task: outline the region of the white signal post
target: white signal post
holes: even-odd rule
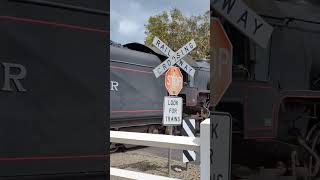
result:
[[[169,135],[172,135],[173,131],[173,126],[177,126],[181,125],[182,121],[182,114],[183,100],[181,97],[177,97],[183,87],[183,76],[180,71],[179,67],[170,66],[168,71],[166,72],[165,79],[165,86],[167,90],[171,96],[168,96],[164,98],[164,104],[163,125],[166,126],[170,126],[168,127],[169,133],[168,131]],[[168,154],[168,171],[170,177],[171,165],[171,149],[169,149]]]
[[[172,136],[173,126],[180,126],[182,122],[182,114],[183,100],[181,97],[177,97],[183,87],[183,76],[180,71],[181,70],[173,65],[177,64],[181,68],[188,74],[193,77],[195,73],[195,69],[187,63],[182,59],[184,57],[194,49],[196,48],[196,44],[194,40],[192,40],[187,43],[177,51],[175,52],[162,41],[158,37],[154,37],[152,44],[168,57],[168,58],[155,68],[154,67],[153,71],[157,79],[159,77],[167,71],[165,81],[165,86],[167,90],[171,96],[165,97],[164,100],[164,104],[163,125],[168,126],[169,134]],[[171,165],[171,149],[169,149],[168,154],[168,172],[170,177]]]

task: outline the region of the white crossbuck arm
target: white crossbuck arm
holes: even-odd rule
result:
[[[182,68],[185,72],[194,77],[195,69],[193,68],[187,63],[182,59],[184,57],[194,49],[196,48],[196,44],[194,40],[192,40],[187,43],[181,48],[177,51],[175,52],[162,41],[157,37],[154,37],[153,42],[152,44],[156,47],[163,53],[167,56],[168,56],[168,58],[155,68],[153,70],[154,73],[157,78],[165,72],[169,67],[174,65],[176,64]]]

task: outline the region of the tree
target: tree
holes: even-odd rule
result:
[[[182,14],[180,10],[175,8],[169,12],[164,11],[157,15],[149,17],[148,22],[145,26],[146,29],[145,34],[146,34],[145,43],[147,45],[152,45],[153,38],[156,36],[160,38],[164,42],[175,51],[180,48],[193,38],[197,44],[197,48],[192,51],[189,55],[195,59],[209,59],[209,47],[210,29],[210,12],[208,11],[202,15],[196,16],[187,17]]]

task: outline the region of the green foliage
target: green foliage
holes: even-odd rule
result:
[[[198,46],[189,55],[195,59],[202,59],[204,58],[209,59],[209,54],[210,22],[210,14],[208,10],[204,15],[195,16],[187,17],[182,14],[180,10],[174,9],[169,12],[164,11],[158,15],[152,16],[148,19],[148,22],[145,26],[146,29],[145,34],[146,34],[145,43],[147,45],[152,45],[152,43],[154,36],[158,37],[170,47],[175,51],[180,48],[193,38]]]

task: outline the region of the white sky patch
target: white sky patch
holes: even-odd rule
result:
[[[120,34],[127,36],[133,34],[140,33],[138,32],[139,30],[139,25],[132,21],[128,20],[122,20],[121,22],[120,20],[119,26],[119,30]]]
[[[145,33],[145,26],[147,23],[149,17],[157,15],[165,11],[170,12],[174,8],[178,8],[185,16],[198,15],[203,14],[209,10],[210,5],[210,0],[187,0],[188,2],[187,4],[185,0],[152,0],[154,1],[146,0],[111,0],[110,3],[110,39],[118,43],[124,44],[134,42],[142,43],[143,45],[146,36]]]

